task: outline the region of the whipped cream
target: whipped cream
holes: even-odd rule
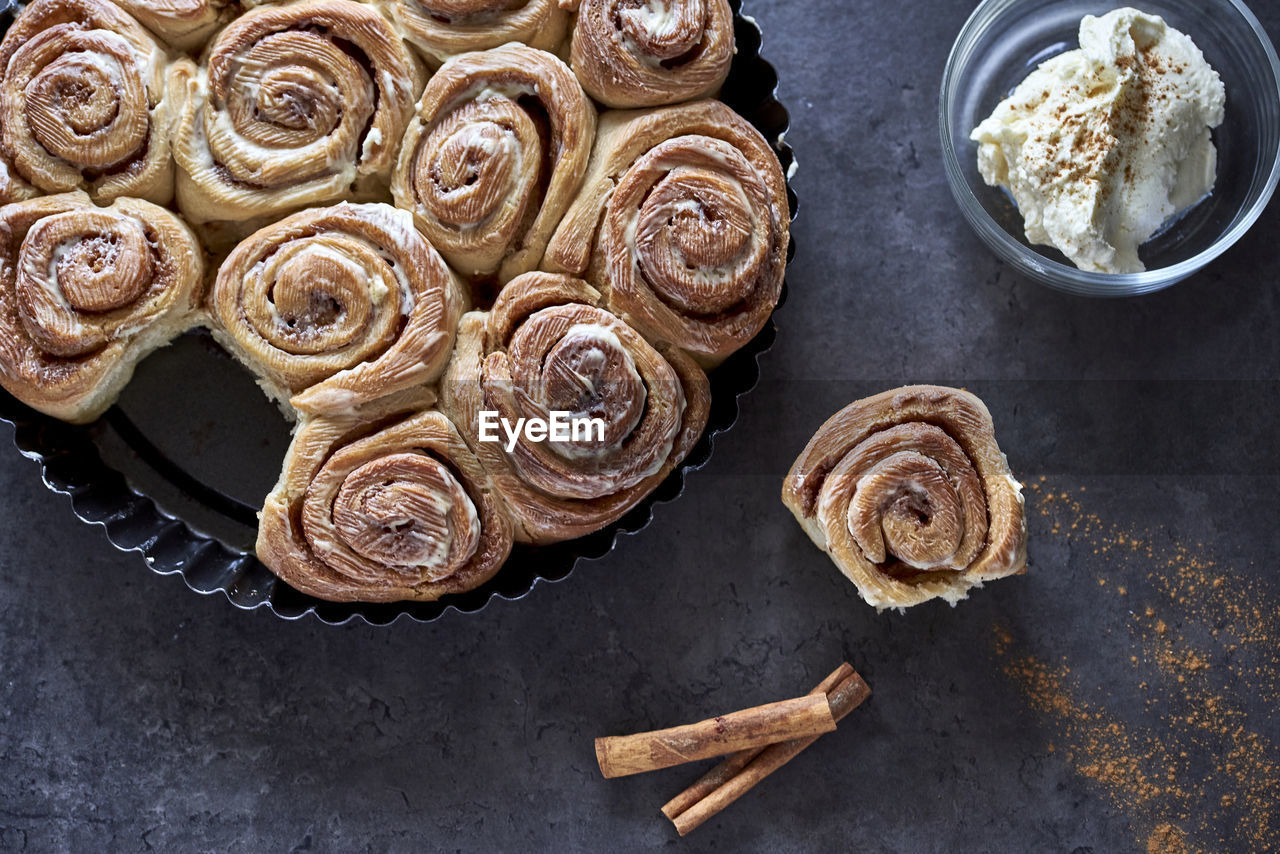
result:
[[[1055,246],[1082,270],[1116,274],[1144,271],[1137,249],[1171,219],[1210,193],[1216,176],[1216,152],[1209,132],[1223,121],[1225,94],[1223,83],[1192,40],[1157,17],[1126,7],[1100,17],[1086,16],[1079,27],[1079,47],[1042,63],[970,135],[978,144],[978,167],[987,184],[1008,188],[1024,219],[1026,238],[1033,243]]]

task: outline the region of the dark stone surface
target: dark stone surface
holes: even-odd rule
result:
[[[1109,714],[1159,734],[1167,721],[1134,690],[1129,606],[1155,594],[1142,561],[1120,564],[1053,529],[1054,518],[1031,512],[1032,573],[979,591],[955,609],[932,603],[903,614],[876,614],[804,536],[777,499],[781,476],[810,433],[836,409],[859,395],[918,380],[964,383],[987,399],[1014,469],[1023,479],[1081,493],[1086,511],[1173,542],[1200,543],[1239,578],[1256,578],[1272,609],[1280,590],[1271,574],[1280,506],[1280,458],[1273,430],[1280,407],[1280,231],[1276,204],[1246,238],[1203,275],[1143,300],[1087,301],[1054,294],[1002,268],[958,217],[937,158],[936,92],[947,50],[971,3],[751,2],[793,118],[800,200],[799,253],[761,388],[745,402],[741,419],[678,502],[657,508],[653,525],[559,585],[541,585],[527,598],[425,625],[330,627],[234,610],[221,596],[201,597],[108,546],[100,531],[78,523],[16,452],[0,453],[0,851],[109,850],[633,850],[663,846],[722,851],[1142,851],[1157,814],[1126,808],[1068,759],[1058,721],[1035,710],[1003,670],[991,637],[997,624],[1011,633],[1013,652],[1070,664],[1083,693],[1106,685]],[[592,737],[676,723],[804,691],[844,658],[871,682],[875,696],[840,728],[696,834],[680,842],[657,808],[696,774],[684,768],[606,783],[593,765]],[[1280,738],[1272,703],[1238,683],[1227,693],[1269,749]],[[1207,819],[1212,847],[1260,851],[1230,815]],[[1129,579],[1133,604],[1106,594],[1098,578]],[[1280,35],[1280,7],[1255,3],[1274,38]]]

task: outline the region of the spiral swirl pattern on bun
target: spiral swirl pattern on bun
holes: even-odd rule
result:
[[[609,307],[652,338],[683,348],[705,366],[714,366],[750,340],[763,327],[780,297],[789,239],[789,223],[785,180],[775,153],[752,126],[719,101],[703,101],[655,110],[610,112],[602,117],[597,142],[583,189],[550,242],[543,265],[546,269],[584,275],[605,293]]]
[[[366,601],[431,600],[477,587],[499,570],[512,546],[512,524],[478,462],[444,414],[430,410],[406,414],[379,426],[348,418],[307,419],[294,437],[280,481],[266,500],[259,528],[258,555],[268,567],[297,590],[333,601]]]
[[[262,229],[240,244],[222,264],[210,300],[221,340],[243,361],[260,374],[269,394],[301,411],[316,414],[334,414],[438,378],[451,349],[457,320],[466,304],[458,282],[406,213],[385,204],[344,204],[300,212]]]
[[[350,0],[307,0],[253,9],[218,33],[200,67],[184,60],[174,70],[187,95],[173,150],[178,163],[177,197],[180,210],[193,223],[238,220],[288,212],[305,205],[370,196],[385,188],[398,144],[423,83],[422,69],[388,22],[375,8]]]
[[[431,78],[399,154],[392,190],[398,206],[412,210],[421,228],[452,266],[469,277],[496,274],[502,282],[537,266],[547,242],[581,182],[595,134],[595,110],[567,66],[554,55],[512,43],[490,51],[468,54],[450,60]]]
[[[605,308],[598,293],[581,280],[561,275],[529,272],[506,285],[490,314],[472,313],[464,317],[455,354],[442,383],[442,407],[449,412],[479,456],[522,526],[521,540],[551,542],[580,536],[615,520],[641,500],[688,454],[705,426],[709,405],[708,379],[692,360],[676,349],[652,346],[635,330]],[[480,442],[480,411],[491,411],[510,425],[529,418],[548,420],[553,412],[565,413],[568,422],[598,419],[597,432],[563,440],[531,441],[523,434],[508,451],[504,442]]]
[[[180,98],[167,84],[168,57],[158,43],[134,18],[106,0],[34,0],[9,28],[0,44],[0,139],[4,168],[0,170],[0,201],[23,200],[41,194],[84,189],[102,203],[123,195],[165,204],[173,197],[173,172],[168,135]]]
[[[960,390],[935,386],[913,386],[892,390],[851,404],[824,423],[799,457],[784,482],[783,500],[816,544],[826,551],[867,602],[878,608],[908,607],[939,596],[953,603],[984,582],[1023,571],[1026,561],[1026,531],[1021,490],[996,442],[990,413],[976,396]]]
[[[615,108],[649,107],[676,103],[715,95],[727,78],[734,53],[733,13],[726,0],[581,0],[571,46],[571,65],[589,94],[603,104]]]
[[[0,382],[11,394],[40,411],[74,423],[93,420],[110,406],[142,357],[196,323],[203,273],[202,254],[192,233],[175,215],[149,202],[120,198],[108,207],[97,207],[83,191],[39,198],[0,207]]]

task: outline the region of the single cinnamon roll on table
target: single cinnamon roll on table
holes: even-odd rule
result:
[[[406,212],[385,204],[345,204],[307,210],[263,228],[237,246],[220,267],[210,299],[216,337],[257,374],[270,397],[310,414],[339,414],[391,394],[436,380],[452,348],[457,320],[467,305],[460,285]]]
[[[296,590],[328,600],[378,602],[437,599],[442,595],[470,590],[488,580],[500,569],[512,546],[512,524],[476,459],[447,418],[437,411],[424,411],[373,424],[359,418],[307,419],[298,430],[288,452],[280,480],[266,500],[260,519],[256,553],[266,566]]]
[[[708,380],[695,363],[676,348],[651,346],[639,333],[602,306],[600,295],[583,281],[567,276],[534,272],[519,277],[505,286],[491,312],[464,315],[454,356],[441,383],[441,406],[453,418],[518,520],[517,539],[537,543],[557,542],[590,533],[617,519],[647,496],[694,447],[705,425],[710,402]],[[505,434],[497,442],[481,440],[481,412],[491,412],[511,426],[523,418],[549,419],[552,412],[567,413],[570,420],[599,419],[601,430],[564,441],[532,441],[522,434],[509,449]]]
[[[595,132],[595,110],[568,67],[554,55],[515,43],[491,50],[463,55],[446,62],[430,80],[407,131],[391,187],[397,206],[413,211],[420,228],[455,269],[467,276],[497,275],[504,282],[537,266],[548,240],[581,184]]]
[[[652,107],[714,96],[727,78],[735,49],[732,11],[727,0],[666,0],[657,4],[632,0],[580,0],[572,38],[570,63],[586,91],[599,102],[614,108]]]
[[[107,0],[35,0],[23,9],[0,42],[0,167],[0,202],[23,200],[39,194],[83,189],[102,203],[125,195],[164,204],[172,198],[174,174],[170,151],[171,124],[180,107],[180,96],[167,84],[168,55],[152,35],[130,15]]]
[[[53,417],[77,423],[92,421],[112,404],[142,357],[195,324],[203,276],[202,252],[190,231],[174,214],[145,201],[120,198],[107,207],[97,207],[83,191],[49,196],[0,207],[0,385],[26,404]]]
[[[976,396],[960,390],[935,386],[911,386],[882,393],[853,403],[828,420],[806,446],[784,482],[782,499],[814,542],[828,554],[868,603],[878,608],[905,608],[940,596],[953,604],[983,582],[1024,571],[1026,560],[1026,531],[1021,490],[996,442],[990,413]]]
[[[175,76],[186,94],[173,152],[179,167],[176,185],[178,208],[193,223],[242,220],[286,213],[306,205],[369,198],[384,191],[401,137],[423,83],[423,70],[387,20],[371,6],[349,0],[307,0],[252,9],[217,34],[199,67],[186,60],[175,65]]]
[[[584,186],[552,238],[542,268],[585,276],[604,293],[608,306],[653,339],[679,346],[705,366],[714,366],[755,336],[764,326],[780,298],[789,239],[789,215],[785,180],[776,154],[756,129],[720,101],[702,101],[645,111],[620,111],[603,113]]]
[[[389,8],[394,21],[407,40],[423,53],[431,67],[437,67],[455,55],[498,47],[511,42],[520,42],[537,49],[557,52],[564,40],[568,29],[569,13],[555,0],[383,0]]]

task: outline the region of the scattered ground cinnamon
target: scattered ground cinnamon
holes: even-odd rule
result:
[[[1076,552],[1096,556],[1088,562],[1098,575],[1099,596],[1125,597],[1118,612],[1128,617],[1133,683],[1122,688],[1145,699],[1143,714],[1120,716],[1107,700],[1116,687],[1092,680],[1083,663],[1074,668],[1068,659],[1053,667],[1019,649],[1007,628],[997,628],[994,644],[1007,672],[1023,689],[1032,708],[1054,724],[1054,740],[1047,750],[1063,755],[1078,772],[1100,783],[1112,803],[1134,820],[1150,854],[1180,854],[1219,849],[1280,850],[1280,814],[1275,807],[1275,793],[1280,790],[1280,748],[1259,730],[1267,713],[1243,709],[1238,697],[1253,694],[1273,708],[1280,697],[1280,601],[1272,590],[1217,560],[1203,544],[1183,544],[1162,528],[1146,531],[1108,522],[1083,507],[1084,489],[1066,491],[1042,481],[1027,486],[1028,511],[1033,523],[1067,538]]]
[[[1123,810],[1145,809],[1155,804],[1184,816],[1191,805],[1191,794],[1168,777],[1168,768],[1177,762],[1169,747],[1148,733],[1133,731],[1102,707],[1073,696],[1071,670],[1065,666],[1051,667],[1029,655],[1010,659],[1003,669],[1023,687],[1032,708],[1055,722],[1056,747],[1080,773],[1103,784],[1115,805]]]
[[[1185,838],[1180,830],[1170,824],[1164,823],[1157,826],[1148,838],[1146,846],[1147,854],[1187,854],[1189,850]]]

